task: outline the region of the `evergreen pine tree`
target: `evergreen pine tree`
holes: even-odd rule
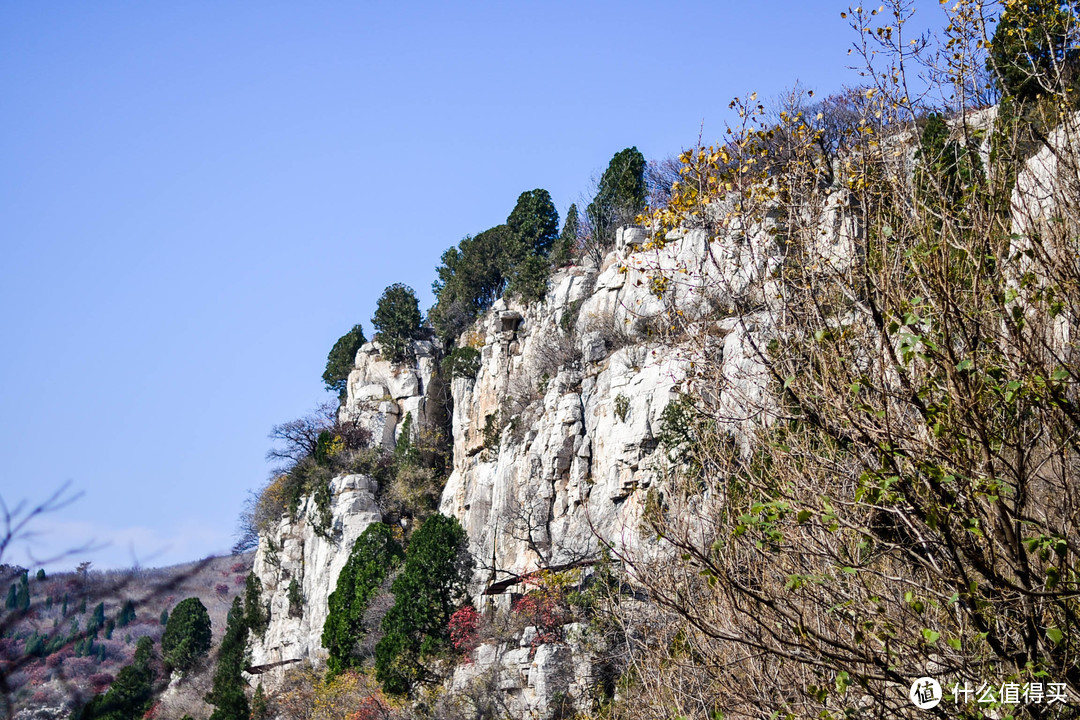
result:
[[[152,684],[155,675],[151,664],[152,658],[152,640],[144,636],[139,639],[132,663],[119,671],[106,695],[97,695],[74,716],[74,720],[135,720],[142,717],[151,704],[152,698]]]
[[[515,207],[508,217],[506,224],[518,240],[523,251],[532,252],[544,256],[548,255],[558,234],[558,214],[547,190],[540,189],[520,193]]]
[[[1075,37],[1077,2],[1047,2],[1043,0],[1019,0],[1007,3],[990,44],[990,56],[987,61],[988,67],[996,77],[1002,92],[1020,102],[1033,101],[1038,95],[1055,91],[1054,82],[1060,74],[1067,75],[1074,72],[1074,65],[1080,53]]]
[[[619,225],[628,222],[645,209],[646,187],[644,173],[646,164],[643,156],[634,146],[623,150],[615,154],[601,177],[597,194],[586,210],[594,236],[594,242],[607,243],[612,239],[615,228]]]
[[[580,232],[580,224],[576,204],[571,204],[566,216],[563,228],[554,246],[551,257],[552,265],[557,268],[565,266],[573,263],[577,249],[578,239]]]
[[[269,708],[268,701],[262,683],[258,683],[251,704],[251,720],[266,720],[269,716]]]
[[[104,624],[104,603],[99,603],[92,612],[90,617],[87,621],[86,626],[86,631],[88,635],[96,635],[99,630]]]
[[[322,378],[327,390],[335,393],[341,398],[345,396],[347,377],[354,367],[357,351],[366,341],[361,324],[356,324],[350,331],[337,340],[328,355],[327,361]]]
[[[116,625],[121,628],[126,626],[136,619],[136,614],[134,601],[129,599],[124,602]]]
[[[29,587],[25,573],[18,585],[16,596],[15,609],[24,612],[29,611],[30,601],[30,594]]]
[[[383,358],[399,363],[409,357],[411,350],[411,341],[418,337],[422,321],[415,290],[399,282],[385,288],[378,301],[376,310],[372,318],[372,324],[378,334],[377,339],[381,346]]]
[[[328,669],[331,674],[337,674],[357,664],[357,660],[352,651],[365,632],[372,629],[364,627],[363,618],[370,601],[390,571],[401,564],[405,554],[393,536],[390,526],[382,523],[372,523],[355,541],[347,562],[339,574],[336,586],[328,601],[329,610],[322,636],[322,644],[329,652]]]
[[[249,704],[244,691],[244,681],[241,673],[245,667],[248,624],[244,616],[244,606],[237,595],[228,614],[225,634],[219,649],[217,664],[214,673],[212,690],[204,700],[216,707],[209,720],[249,720],[250,716]]]
[[[258,576],[250,572],[246,580],[244,603],[244,615],[248,627],[254,634],[261,635],[269,625],[269,616],[266,608],[262,600],[262,583]]]
[[[385,634],[376,647],[376,676],[386,692],[400,695],[408,692],[413,683],[423,680],[428,676],[424,663],[427,657],[437,653],[447,645],[449,638],[449,618],[465,598],[467,583],[472,571],[472,559],[467,550],[467,535],[456,518],[436,514],[428,518],[412,537],[403,569],[391,587],[396,600],[381,624]]]
[[[15,609],[17,606],[17,589],[15,584],[12,584],[9,588],[5,604],[5,608],[9,610]]]
[[[161,640],[162,657],[168,668],[183,671],[188,670],[203,656],[209,651],[211,644],[211,620],[203,603],[196,596],[183,600],[177,604],[169,618]]]
[[[169,612],[167,608],[162,610],[162,612],[159,618],[160,625],[164,626],[167,624],[169,616]]]

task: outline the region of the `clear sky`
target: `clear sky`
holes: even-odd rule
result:
[[[266,478],[269,427],[303,414],[325,397],[320,378],[332,342],[358,321],[371,335],[370,317],[381,290],[395,281],[412,285],[428,308],[438,257],[463,237],[503,222],[521,191],[548,189],[562,216],[617,151],[634,144],[650,159],[664,157],[722,134],[731,97],[755,90],[767,97],[799,81],[823,95],[860,82],[845,51],[856,38],[831,0],[666,2],[46,2],[9,0],[0,6],[0,497],[8,504],[40,500],[68,480],[81,499],[37,522],[33,549],[39,558],[93,539],[109,547],[64,559],[57,568],[89,558],[97,567],[170,564],[228,550],[244,496]],[[925,25],[939,24],[937,1],[920,0]],[[20,546],[3,560],[32,564]]]

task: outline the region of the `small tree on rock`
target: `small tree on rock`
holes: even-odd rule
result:
[[[355,366],[356,353],[366,341],[361,324],[357,324],[347,333],[337,340],[329,353],[325,369],[322,376],[326,389],[337,394],[339,398],[344,398],[348,375]]]
[[[552,265],[557,268],[572,264],[577,250],[580,231],[580,223],[576,204],[571,204],[566,217],[562,231],[556,241],[551,255]]]
[[[372,323],[378,334],[377,339],[381,345],[383,357],[394,362],[399,362],[409,357],[411,341],[419,336],[422,320],[416,295],[412,288],[400,283],[395,283],[385,289],[378,301],[376,310],[372,318]]]
[[[586,210],[593,235],[591,242],[595,245],[605,246],[613,240],[614,231],[619,225],[627,223],[644,210],[647,189],[644,177],[646,164],[643,156],[634,146],[616,153],[601,177],[597,194]]]

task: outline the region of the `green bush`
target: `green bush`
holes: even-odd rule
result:
[[[479,371],[481,363],[481,356],[479,350],[466,346],[454,348],[442,361],[442,370],[445,377],[452,378],[458,378],[475,379]]]
[[[355,360],[358,350],[366,341],[361,325],[357,324],[347,333],[337,340],[328,355],[326,366],[322,378],[328,391],[336,393],[339,398],[344,398],[345,394],[348,375],[355,366]]]
[[[143,636],[139,639],[132,663],[122,668],[118,673],[107,693],[97,695],[72,717],[76,720],[134,720],[141,717],[151,706],[155,673],[152,664],[153,655],[151,638]]]
[[[412,288],[400,283],[395,283],[385,289],[378,301],[376,310],[372,318],[372,323],[378,334],[376,338],[382,347],[383,357],[394,362],[403,361],[411,355],[411,341],[419,336],[422,320],[416,295]]]
[[[356,644],[369,628],[364,628],[363,617],[370,601],[390,572],[401,564],[405,554],[400,545],[394,538],[391,527],[382,523],[373,523],[355,540],[348,560],[338,577],[335,589],[328,599],[328,614],[322,634],[322,646],[329,651],[328,668],[331,673],[336,674],[356,665],[357,659],[353,653]]]
[[[287,598],[289,602],[289,608],[288,613],[290,617],[302,617],[303,613],[304,598],[303,593],[296,578],[292,578],[288,587],[287,594]]]
[[[455,518],[436,514],[428,518],[412,537],[404,567],[391,587],[396,601],[381,623],[385,634],[376,647],[376,676],[386,692],[399,695],[407,693],[413,684],[431,677],[425,665],[428,659],[446,648],[449,641],[449,618],[465,599],[467,584],[472,572],[472,559],[468,553],[466,532]]]
[[[208,653],[211,645],[211,621],[206,608],[197,597],[190,597],[177,604],[167,622],[161,641],[162,656],[168,668],[183,671],[189,670],[200,658]]]

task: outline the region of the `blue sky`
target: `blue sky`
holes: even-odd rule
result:
[[[0,495],[7,504],[40,500],[68,480],[81,499],[33,524],[42,533],[2,559],[25,564],[91,540],[108,546],[62,559],[57,569],[90,558],[98,567],[170,564],[228,550],[243,497],[265,479],[270,426],[303,414],[324,398],[320,376],[332,343],[358,321],[370,335],[370,316],[384,287],[398,281],[416,288],[426,309],[439,255],[464,236],[503,222],[521,191],[546,187],[563,215],[617,150],[634,145],[652,160],[721,134],[732,96],[757,91],[765,98],[799,81],[823,95],[859,81],[845,52],[856,37],[840,17],[844,4],[822,1],[391,3],[25,2],[0,4],[0,382]],[[927,0],[919,24],[938,25],[937,2]]]

